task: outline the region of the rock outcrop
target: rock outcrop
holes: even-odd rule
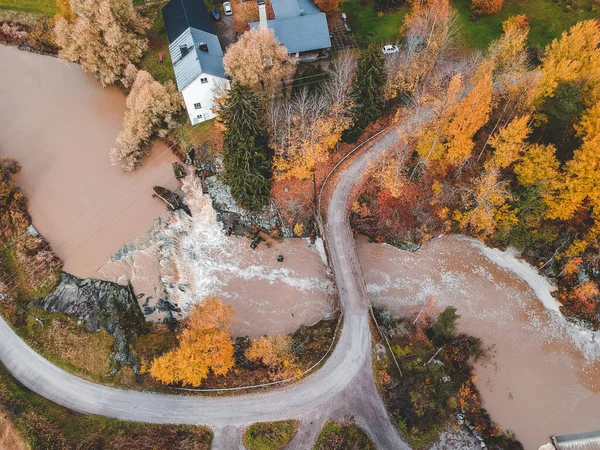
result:
[[[131,349],[132,338],[138,333],[144,321],[131,285],[125,286],[106,281],[87,279],[81,279],[67,273],[63,272],[58,286],[54,292],[46,297],[33,303],[49,312],[60,312],[85,321],[90,331],[94,332],[104,330],[114,336],[116,344],[116,350],[112,356],[115,363],[115,372],[121,364],[129,364],[137,374],[139,370],[138,363]]]

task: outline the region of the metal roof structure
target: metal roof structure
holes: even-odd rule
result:
[[[310,0],[271,0],[271,4],[275,15],[275,19],[267,21],[267,27],[273,30],[275,35],[281,44],[285,46],[289,53],[298,53],[330,48],[331,44],[330,36],[325,14],[318,9]],[[254,29],[259,27],[259,22],[250,23],[250,27]]]
[[[219,77],[226,78],[223,63],[223,52],[219,40],[214,31],[213,25],[203,0],[171,0],[162,10],[169,42],[169,50],[179,92],[181,91],[199,76],[204,73]]]
[[[162,9],[162,13],[168,38],[170,44],[189,28],[194,28],[211,34],[215,34],[213,24],[205,4],[203,0],[170,0]]]

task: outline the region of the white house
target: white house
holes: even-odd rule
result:
[[[223,63],[223,52],[218,38],[215,33],[212,22],[203,0],[170,0],[162,9],[163,16],[169,42],[169,49],[178,89],[182,94],[190,120],[193,125],[217,117],[212,109],[214,103],[215,89],[229,88],[229,81],[225,74]]]

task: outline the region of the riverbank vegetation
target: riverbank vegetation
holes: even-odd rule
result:
[[[16,383],[7,372],[4,367],[0,366],[0,405],[31,449],[73,450],[87,448],[117,449],[130,448],[163,448],[209,450],[212,442],[212,431],[207,427],[180,425],[158,425],[127,422],[98,416],[76,413],[37,395]]]
[[[234,319],[231,306],[223,304],[218,298],[208,297],[201,304],[197,304],[176,334],[176,341],[170,340],[172,347],[165,346],[163,339],[153,339],[151,343],[145,344],[147,348],[155,345],[162,348],[151,351],[143,351],[142,364],[142,373],[148,373],[158,382],[172,386],[193,387],[201,387],[205,389],[215,389],[257,385],[294,378],[315,365],[326,355],[334,339],[337,326],[335,320],[322,321],[312,326],[303,326],[291,335],[268,336],[252,339],[245,337],[232,337],[230,326]],[[142,339],[152,339],[151,335]],[[196,358],[189,358],[193,354]]]
[[[447,308],[434,318],[432,303],[428,302],[415,318],[393,318],[386,309],[375,310],[379,331],[385,335],[385,342],[379,344],[381,348],[374,358],[374,371],[378,387],[399,430],[403,433],[411,447],[418,450],[431,448],[448,425],[473,427],[472,436],[482,438],[488,449],[507,450],[516,450],[524,448],[510,433],[503,433],[481,406],[481,397],[475,386],[472,363],[486,356],[479,339],[465,334],[456,333],[456,322],[460,317],[452,307]],[[393,359],[383,348],[388,342],[393,354]],[[375,342],[381,342],[379,334],[374,334]]]
[[[355,424],[353,420],[346,420],[348,421],[338,423],[336,422],[327,422],[321,431],[315,443],[314,450],[343,450],[350,449],[375,450],[376,446],[368,436],[364,430]]]
[[[8,295],[5,301],[24,300],[31,300],[45,295],[53,290],[58,282],[62,264],[53,252],[50,246],[35,230],[32,226],[31,219],[27,210],[27,199],[15,182],[15,177],[21,169],[15,161],[0,157],[0,294]]]
[[[423,241],[439,233],[454,232],[467,233],[498,247],[514,246],[548,275],[557,279],[563,312],[596,328],[600,326],[597,255],[598,247],[598,208],[596,175],[600,162],[594,150],[600,137],[597,126],[600,116],[600,79],[596,69],[600,63],[600,24],[593,20],[579,23],[546,48],[542,56],[526,48],[529,29],[527,16],[515,16],[505,22],[503,36],[492,44],[485,55],[456,64],[451,43],[455,14],[445,1],[439,0],[427,7],[415,10],[406,20],[405,37],[417,47],[404,49],[398,60],[390,58],[387,68],[388,74],[387,95],[399,100],[398,121],[413,117],[414,125],[401,140],[391,157],[383,160],[353,205],[353,226],[373,238],[414,249]],[[426,43],[415,37],[429,35]],[[438,17],[433,28],[431,17]]]
[[[293,420],[288,421],[268,422],[256,423],[249,426],[244,432],[242,440],[245,447],[249,450],[280,450],[284,449],[296,434],[300,425],[298,421]]]

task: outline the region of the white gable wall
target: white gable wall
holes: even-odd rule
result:
[[[203,73],[196,78],[181,91],[190,120],[193,125],[213,118],[217,116],[212,110],[214,103],[213,101],[215,88],[224,84],[229,89],[230,85],[228,80]],[[195,104],[200,104],[200,108],[196,109]],[[207,83],[202,83],[202,79],[206,79]]]

